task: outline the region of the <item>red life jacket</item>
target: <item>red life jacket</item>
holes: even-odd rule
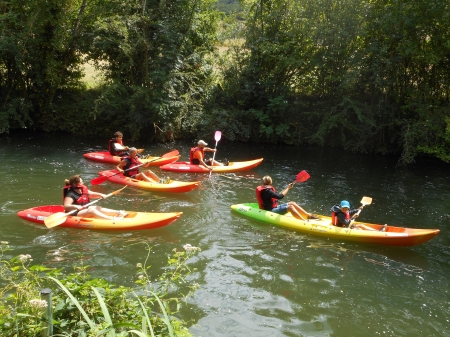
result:
[[[256,197],[258,201],[258,204],[260,209],[264,209],[264,204],[263,200],[261,196],[261,192],[266,189],[269,189],[273,191],[274,192],[276,192],[275,188],[272,186],[261,185],[261,186],[256,187]],[[278,201],[276,198],[272,198],[272,209],[277,207],[278,205]]]
[[[127,156],[122,159],[126,160],[127,164],[123,167],[124,173],[125,176],[130,177],[139,174],[139,167],[136,167],[131,170],[127,171],[126,170],[130,168],[141,164],[137,156],[135,158],[129,157],[131,156]]]
[[[332,225],[340,227],[345,227],[345,225],[339,222],[339,220],[337,216],[336,217],[336,212],[332,212]],[[348,210],[345,214],[345,218],[346,220],[350,220],[350,213]]]
[[[201,153],[203,161],[204,159],[204,149],[200,149],[199,147],[195,147],[190,149],[190,163],[193,164],[198,165],[200,164],[200,160],[199,162],[198,158],[194,158],[194,156],[195,152],[199,151]],[[194,162],[194,160],[198,161],[198,163],[196,162]]]
[[[87,187],[84,185],[79,185],[75,187],[73,186],[68,185],[63,188],[63,201],[69,191],[70,190],[74,191],[77,195],[79,193],[74,190],[80,188],[82,192],[78,199],[74,201],[74,203],[72,204],[79,205],[85,205],[89,203],[90,202],[89,193]]]
[[[117,138],[112,138],[108,143],[108,151],[109,151],[111,155],[115,156],[123,152],[124,151],[117,151],[115,148],[114,143],[117,143],[123,146],[123,143],[121,139],[119,140],[115,139]]]

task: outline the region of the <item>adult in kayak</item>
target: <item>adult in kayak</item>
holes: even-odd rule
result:
[[[209,145],[204,141],[200,139],[197,144],[197,147],[191,148],[190,153],[190,164],[197,165],[201,165],[211,170],[213,165],[214,166],[228,166],[228,162],[225,158],[225,164],[223,164],[214,160],[214,163],[212,158],[208,159],[205,160],[205,152],[214,152],[218,151],[205,146]]]
[[[362,204],[359,208],[350,210],[350,204],[347,200],[343,200],[338,204],[334,205],[331,209],[332,215],[332,225],[339,227],[349,227],[353,220],[359,216],[359,211],[363,209],[364,206]],[[377,231],[370,227],[360,224],[356,224],[353,228],[373,231]],[[387,226],[386,224],[380,231],[384,231]]]
[[[128,214],[126,212],[109,209],[98,206],[90,206],[83,209],[83,206],[89,203],[91,198],[105,198],[107,195],[100,193],[91,191],[84,185],[80,175],[74,175],[69,180],[65,179],[65,186],[63,189],[63,204],[66,213],[71,211],[78,210],[73,215],[111,220],[115,219],[117,220],[122,218]]]
[[[150,170],[140,173],[138,166],[148,167],[150,165],[150,161],[144,164],[140,161],[137,153],[137,149],[132,146],[129,150],[129,155],[122,158],[121,162],[117,166],[117,170],[122,173],[127,177],[154,183],[155,182],[159,182],[160,178],[154,173]]]
[[[260,209],[265,209],[263,210],[270,211],[282,215],[286,214],[289,211],[295,218],[300,220],[313,219],[319,219],[319,218],[307,212],[293,201],[290,201],[284,204],[279,204],[277,200],[283,199],[291,188],[294,187],[292,183],[287,186],[284,190],[278,193],[272,185],[272,178],[269,176],[263,176],[263,185],[256,187],[256,195]]]
[[[116,156],[127,156],[129,148],[128,147],[123,145],[123,135],[120,131],[116,131],[118,132],[114,133],[114,137],[109,141],[108,145],[108,149],[111,155]]]

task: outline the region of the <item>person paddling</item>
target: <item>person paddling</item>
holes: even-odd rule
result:
[[[347,200],[343,200],[338,204],[334,205],[331,209],[332,215],[332,225],[339,227],[349,227],[354,220],[359,216],[359,211],[363,209],[364,206],[362,204],[359,208],[350,210],[350,204]],[[353,228],[373,231],[377,230],[362,224],[356,224]],[[384,227],[379,231],[385,231],[387,226],[388,225],[384,225]]]
[[[122,158],[121,162],[117,166],[117,170],[123,173],[127,177],[154,183],[155,182],[160,182],[160,178],[154,173],[150,170],[140,173],[138,166],[149,167],[150,162],[143,164],[140,160],[137,154],[137,149],[132,146],[129,150],[129,155]]]
[[[63,189],[63,204],[66,213],[72,211],[79,210],[72,215],[75,216],[91,217],[109,220],[119,220],[124,218],[127,214],[126,212],[109,209],[98,206],[90,206],[84,209],[83,206],[89,203],[91,198],[105,198],[107,195],[100,193],[91,191],[84,185],[80,175],[75,175],[65,180],[65,186]]]
[[[277,193],[275,189],[272,185],[272,178],[267,175],[263,177],[263,185],[256,187],[256,195],[260,209],[265,209],[263,210],[270,211],[282,215],[286,214],[289,211],[295,218],[300,220],[313,219],[319,219],[319,218],[307,212],[293,201],[290,201],[284,204],[279,204],[277,200],[283,199],[291,188],[293,187],[293,183],[289,184],[281,193]]]
[[[197,144],[197,147],[193,148],[191,148],[190,153],[190,163],[194,165],[201,165],[207,168],[208,169],[212,169],[212,166],[228,166],[228,162],[225,158],[225,164],[223,164],[219,162],[212,159],[213,158],[205,160],[205,152],[214,152],[218,151],[205,146],[209,145],[204,141],[200,139]]]
[[[123,134],[119,131],[118,131],[114,133],[114,137],[109,141],[108,145],[108,149],[111,155],[116,156],[120,156],[120,157],[129,155],[128,151],[129,149],[128,147],[123,145]]]

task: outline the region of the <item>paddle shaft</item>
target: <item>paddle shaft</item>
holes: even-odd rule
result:
[[[363,197],[361,201],[361,207],[363,208],[358,209],[358,210],[352,217],[352,219],[348,227],[351,228],[355,227],[353,225],[353,224],[355,221],[355,220],[359,215],[364,207],[364,206],[369,205],[371,204],[372,200],[372,198],[368,197]]]
[[[211,166],[214,166],[214,162],[217,146],[218,142],[221,138],[221,133],[220,131],[216,131],[215,135],[215,139],[216,141],[213,156],[211,164]],[[211,177],[212,172],[212,168],[211,167],[209,176]]]

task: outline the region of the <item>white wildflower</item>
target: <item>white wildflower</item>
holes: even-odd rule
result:
[[[0,243],[3,245],[7,245],[10,243],[6,241],[1,241]]]
[[[32,258],[30,257],[32,256],[28,254],[24,255],[26,254],[22,254],[19,256],[19,260],[23,263],[30,259]],[[31,261],[33,260],[29,260]]]
[[[184,248],[186,252],[191,252],[200,251],[202,250],[198,247],[193,246],[189,244],[186,244],[182,247]]]
[[[140,275],[137,277],[141,280],[144,279],[144,275]]]
[[[43,300],[33,299],[34,300],[30,300],[30,305],[31,307],[40,308],[46,308],[48,305],[47,301]]]
[[[139,268],[143,267],[142,266],[142,264],[141,263],[137,263],[136,267]]]

